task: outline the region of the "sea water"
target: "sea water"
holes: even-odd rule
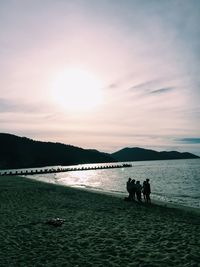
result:
[[[139,180],[141,183],[148,178],[150,181],[152,194],[151,195],[152,199],[179,204],[187,206],[200,208],[200,159],[190,159],[186,160],[174,160],[152,161],[146,161],[130,162],[133,167],[123,168],[102,169],[96,170],[70,171],[68,172],[43,174],[27,176],[30,178],[47,182],[70,186],[96,190],[106,192],[110,192],[117,194],[127,195],[126,188],[126,182],[130,176],[132,179]],[[107,164],[87,164],[83,165],[77,165],[73,167],[99,166]]]

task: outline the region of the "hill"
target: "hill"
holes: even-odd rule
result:
[[[93,149],[85,149],[77,147],[71,145],[67,145],[59,143],[35,141],[25,137],[20,137],[15,135],[4,133],[0,133],[0,169],[27,168],[36,167],[53,166],[60,165],[65,166],[70,165],[92,163],[104,163],[122,161],[120,162],[129,161],[160,160],[177,159],[185,159],[198,158],[198,156],[186,152],[182,153],[175,151],[165,152],[167,151],[159,152],[155,151],[141,148],[125,148],[114,153],[110,154],[106,153]]]
[[[65,166],[69,165],[89,163],[96,163],[115,162],[115,160],[108,154],[100,152],[96,150],[84,149],[70,145],[67,145],[59,143],[46,142],[36,141],[29,139],[25,137],[20,137],[15,135],[0,133],[0,168],[3,169],[19,168],[40,167],[46,166],[61,165]]]
[[[183,153],[175,151],[165,151],[159,152],[152,150],[145,149],[136,147],[132,148],[125,148],[120,150],[116,152],[111,154],[111,156],[115,159],[119,161],[135,161],[154,160],[160,160],[179,159],[186,159],[199,158],[199,157],[193,154],[186,152]]]

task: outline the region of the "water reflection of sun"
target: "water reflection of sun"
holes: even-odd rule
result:
[[[93,170],[89,170],[91,171],[76,171],[67,173],[61,173],[57,174],[57,176],[59,179],[59,183],[66,185],[77,187],[90,188],[94,188],[92,189],[99,188],[101,184],[101,180],[99,178],[99,173],[103,171]]]
[[[61,106],[67,110],[74,111],[91,111],[95,109],[102,101],[102,85],[100,81],[99,81],[97,77],[91,73],[81,69],[75,68],[70,68],[62,71],[57,74],[53,82],[53,91],[52,89],[54,101]]]

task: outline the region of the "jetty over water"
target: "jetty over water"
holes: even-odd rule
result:
[[[97,170],[106,169],[121,168],[132,167],[132,165],[130,164],[116,164],[114,165],[93,166],[88,166],[66,167],[50,168],[46,168],[42,169],[42,168],[37,169],[33,169],[15,170],[4,170],[6,171],[1,170],[0,172],[0,176],[7,176],[26,175],[34,175],[41,174],[56,173],[74,171],[78,171]]]

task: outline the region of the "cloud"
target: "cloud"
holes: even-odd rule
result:
[[[118,87],[118,84],[116,83],[110,83],[112,84],[108,85],[108,88],[111,89]]]
[[[26,104],[23,100],[16,99],[18,100],[9,100],[5,98],[0,98],[0,113],[19,113],[23,114],[30,113],[38,114],[49,115],[49,111],[52,115],[52,108],[50,104],[38,102],[38,103],[27,102]],[[53,114],[55,113],[54,111]]]
[[[146,82],[145,82],[134,85],[129,88],[129,90],[134,90],[138,89],[146,91],[147,89],[148,91],[150,87],[155,86],[155,84],[159,81],[157,80],[151,80]]]
[[[167,88],[162,88],[150,91],[149,93],[152,94],[157,94],[166,93],[175,89],[172,87],[165,87]]]
[[[115,79],[106,86],[105,88],[108,89],[112,90],[112,89],[116,90],[114,89],[121,89],[125,86],[135,77],[136,77],[136,73],[134,72],[129,72],[122,75]]]
[[[129,90],[133,92],[137,91],[137,90],[145,94],[155,94],[166,93],[170,91],[175,89],[175,87],[169,86],[163,86],[164,82],[165,84],[169,82],[164,79],[153,79],[155,80],[151,80],[141,83],[135,85],[130,87]],[[159,89],[154,89],[157,88]]]
[[[11,101],[6,99],[0,98],[0,113],[8,112],[12,111],[16,111],[17,107],[18,106]]]
[[[194,138],[186,138],[178,139],[178,141],[180,141],[184,143],[193,144],[200,144],[200,138],[198,137]]]

